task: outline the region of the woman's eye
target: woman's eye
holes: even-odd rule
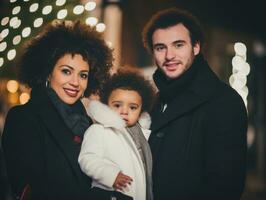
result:
[[[88,79],[88,74],[86,73],[81,73],[80,77],[83,79]]]
[[[68,69],[62,69],[62,73],[66,75],[72,74],[70,73],[72,72]]]

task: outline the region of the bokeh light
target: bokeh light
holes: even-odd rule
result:
[[[20,95],[19,99],[20,103],[20,104],[24,104],[28,102],[30,98],[30,95],[28,93],[24,92]]]
[[[0,52],[3,52],[7,47],[7,43],[5,42],[1,42],[0,45]]]
[[[57,19],[64,19],[67,15],[67,9],[64,9],[60,10],[57,14]]]
[[[7,56],[8,61],[9,60],[13,60],[15,58],[16,54],[16,50],[14,49],[12,49],[8,51]]]
[[[22,37],[25,38],[29,36],[31,32],[31,28],[29,27],[25,27],[22,31]]]
[[[90,26],[94,26],[98,23],[98,19],[95,17],[88,17],[85,22],[86,24]]]
[[[73,9],[73,13],[77,15],[79,15],[83,13],[84,11],[84,6],[82,5],[76,5]]]
[[[7,25],[9,21],[9,17],[4,17],[1,21],[1,25],[3,26]]]
[[[33,25],[35,28],[40,27],[43,23],[43,18],[40,17],[40,18],[35,19]]]
[[[65,4],[66,2],[66,0],[56,0],[56,4],[57,6],[61,6]]]
[[[96,25],[96,31],[100,32],[104,32],[106,28],[106,25],[104,23],[100,23]]]
[[[17,35],[13,38],[12,43],[13,41],[13,45],[16,45],[20,43],[21,41],[21,35]]]
[[[42,14],[45,15],[49,15],[47,14],[51,13],[52,9],[52,6],[50,5],[45,6],[42,10]]]
[[[7,83],[6,87],[9,92],[12,93],[16,93],[19,87],[19,85],[17,81],[15,80],[9,80]]]
[[[12,11],[13,16],[14,15],[18,14],[21,10],[21,7],[19,6],[17,6],[13,8]]]
[[[94,1],[90,1],[85,4],[85,8],[87,11],[91,11],[95,9],[96,7],[96,3]]]
[[[38,3],[34,3],[29,7],[29,11],[32,12],[36,12],[38,10],[39,6],[39,4]]]

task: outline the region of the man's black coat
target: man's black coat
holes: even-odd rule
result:
[[[247,120],[246,108],[241,98],[237,92],[218,79],[200,55],[195,58],[194,63],[189,70],[184,73],[181,77],[167,84],[161,72],[157,70],[154,76],[155,82],[159,89],[159,99],[152,114],[152,132],[149,141],[153,155],[153,171],[154,195],[156,200],[169,199],[180,199],[185,200],[190,199],[235,200],[239,199],[244,188],[246,164],[246,142]],[[162,101],[167,102],[167,107],[165,111],[161,113],[161,105]]]

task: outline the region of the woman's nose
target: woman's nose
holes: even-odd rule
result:
[[[70,83],[74,86],[78,86],[79,84],[79,80],[78,76],[73,75],[73,76]]]

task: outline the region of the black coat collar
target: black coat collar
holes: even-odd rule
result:
[[[180,84],[176,84],[176,88],[172,88],[172,93],[173,97],[169,103],[167,108],[164,113],[159,113],[158,109],[159,105],[157,105],[152,115],[153,119],[152,120],[152,125],[151,127],[152,131],[156,131],[166,125],[173,120],[192,110],[205,103],[213,96],[216,90],[217,85],[220,81],[219,80],[209,67],[207,63],[202,56],[196,57],[197,62],[194,63],[192,67],[197,68],[195,75],[193,75],[193,79],[188,79],[190,82],[186,84],[182,84],[182,88],[180,88]]]
[[[81,175],[79,166],[77,161],[79,153],[75,143],[73,141],[73,135],[71,131],[65,124],[62,118],[59,114],[49,98],[46,93],[44,89],[38,88],[32,90],[32,97],[29,103],[33,110],[40,119],[44,124],[48,131],[46,133],[53,137],[58,146],[62,151],[65,156],[78,179],[81,179]]]

